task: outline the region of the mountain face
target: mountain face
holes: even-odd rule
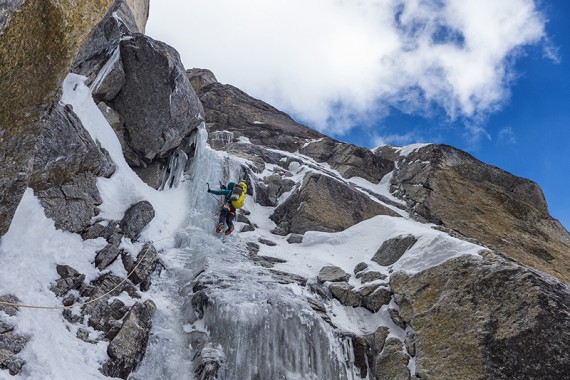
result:
[[[486,164],[451,146],[432,144],[368,149],[337,141],[294,121],[290,116],[232,86],[219,83],[208,69],[185,70],[175,49],[144,35],[149,0],[86,1],[80,5],[54,0],[39,2],[13,1],[0,7],[0,77],[6,78],[1,108],[0,237],[0,373],[25,378],[66,378],[81,371],[85,378],[310,379],[558,379],[570,372],[570,235],[550,214],[539,185]],[[219,208],[219,201],[205,191],[207,187],[241,179],[249,185],[246,205],[238,212],[235,233],[221,239],[212,232]],[[23,305],[57,307],[39,318]],[[54,336],[61,343],[51,348]]]

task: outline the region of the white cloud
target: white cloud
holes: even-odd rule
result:
[[[386,115],[390,107],[395,107],[407,113],[427,115],[434,106],[444,110],[451,119],[462,118],[476,120],[498,109],[508,99],[513,59],[524,46],[545,41],[544,18],[532,0],[244,0],[162,0],[152,2],[147,33],[176,47],[187,67],[198,67],[211,69],[221,82],[232,84],[251,94],[310,123],[313,127],[337,135],[346,132],[356,123],[365,123]]]
[[[504,127],[499,131],[498,136],[499,142],[500,142],[507,145],[513,145],[517,143],[516,136],[512,128],[513,127]]]
[[[418,134],[413,132],[409,132],[404,134],[395,134],[383,135],[377,134],[373,136],[371,145],[374,147],[377,147],[385,145],[389,145],[402,146],[414,143],[422,140],[420,138],[418,141]]]

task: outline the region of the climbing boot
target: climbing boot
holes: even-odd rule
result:
[[[234,226],[229,227],[226,231],[225,234],[226,235],[228,235],[232,233],[234,229]]]
[[[223,229],[224,228],[224,224],[223,223],[219,223],[215,231],[216,233],[220,233]]]

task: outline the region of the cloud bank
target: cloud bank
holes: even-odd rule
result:
[[[365,124],[386,116],[392,107],[409,114],[429,115],[434,109],[444,112],[450,120],[466,119],[473,123],[500,108],[509,97],[509,88],[514,77],[513,64],[526,46],[545,42],[545,18],[532,0],[243,0],[163,0],[152,2],[147,33],[176,47],[186,67],[198,67],[212,70],[220,82],[233,84],[252,95],[290,113],[314,127],[329,134],[341,136],[357,124]]]

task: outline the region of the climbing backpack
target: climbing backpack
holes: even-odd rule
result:
[[[243,207],[245,200],[247,190],[247,186],[244,182],[240,182],[239,184],[234,185],[233,190],[232,188],[232,193],[230,196],[230,201],[233,207],[237,209],[239,209]]]

